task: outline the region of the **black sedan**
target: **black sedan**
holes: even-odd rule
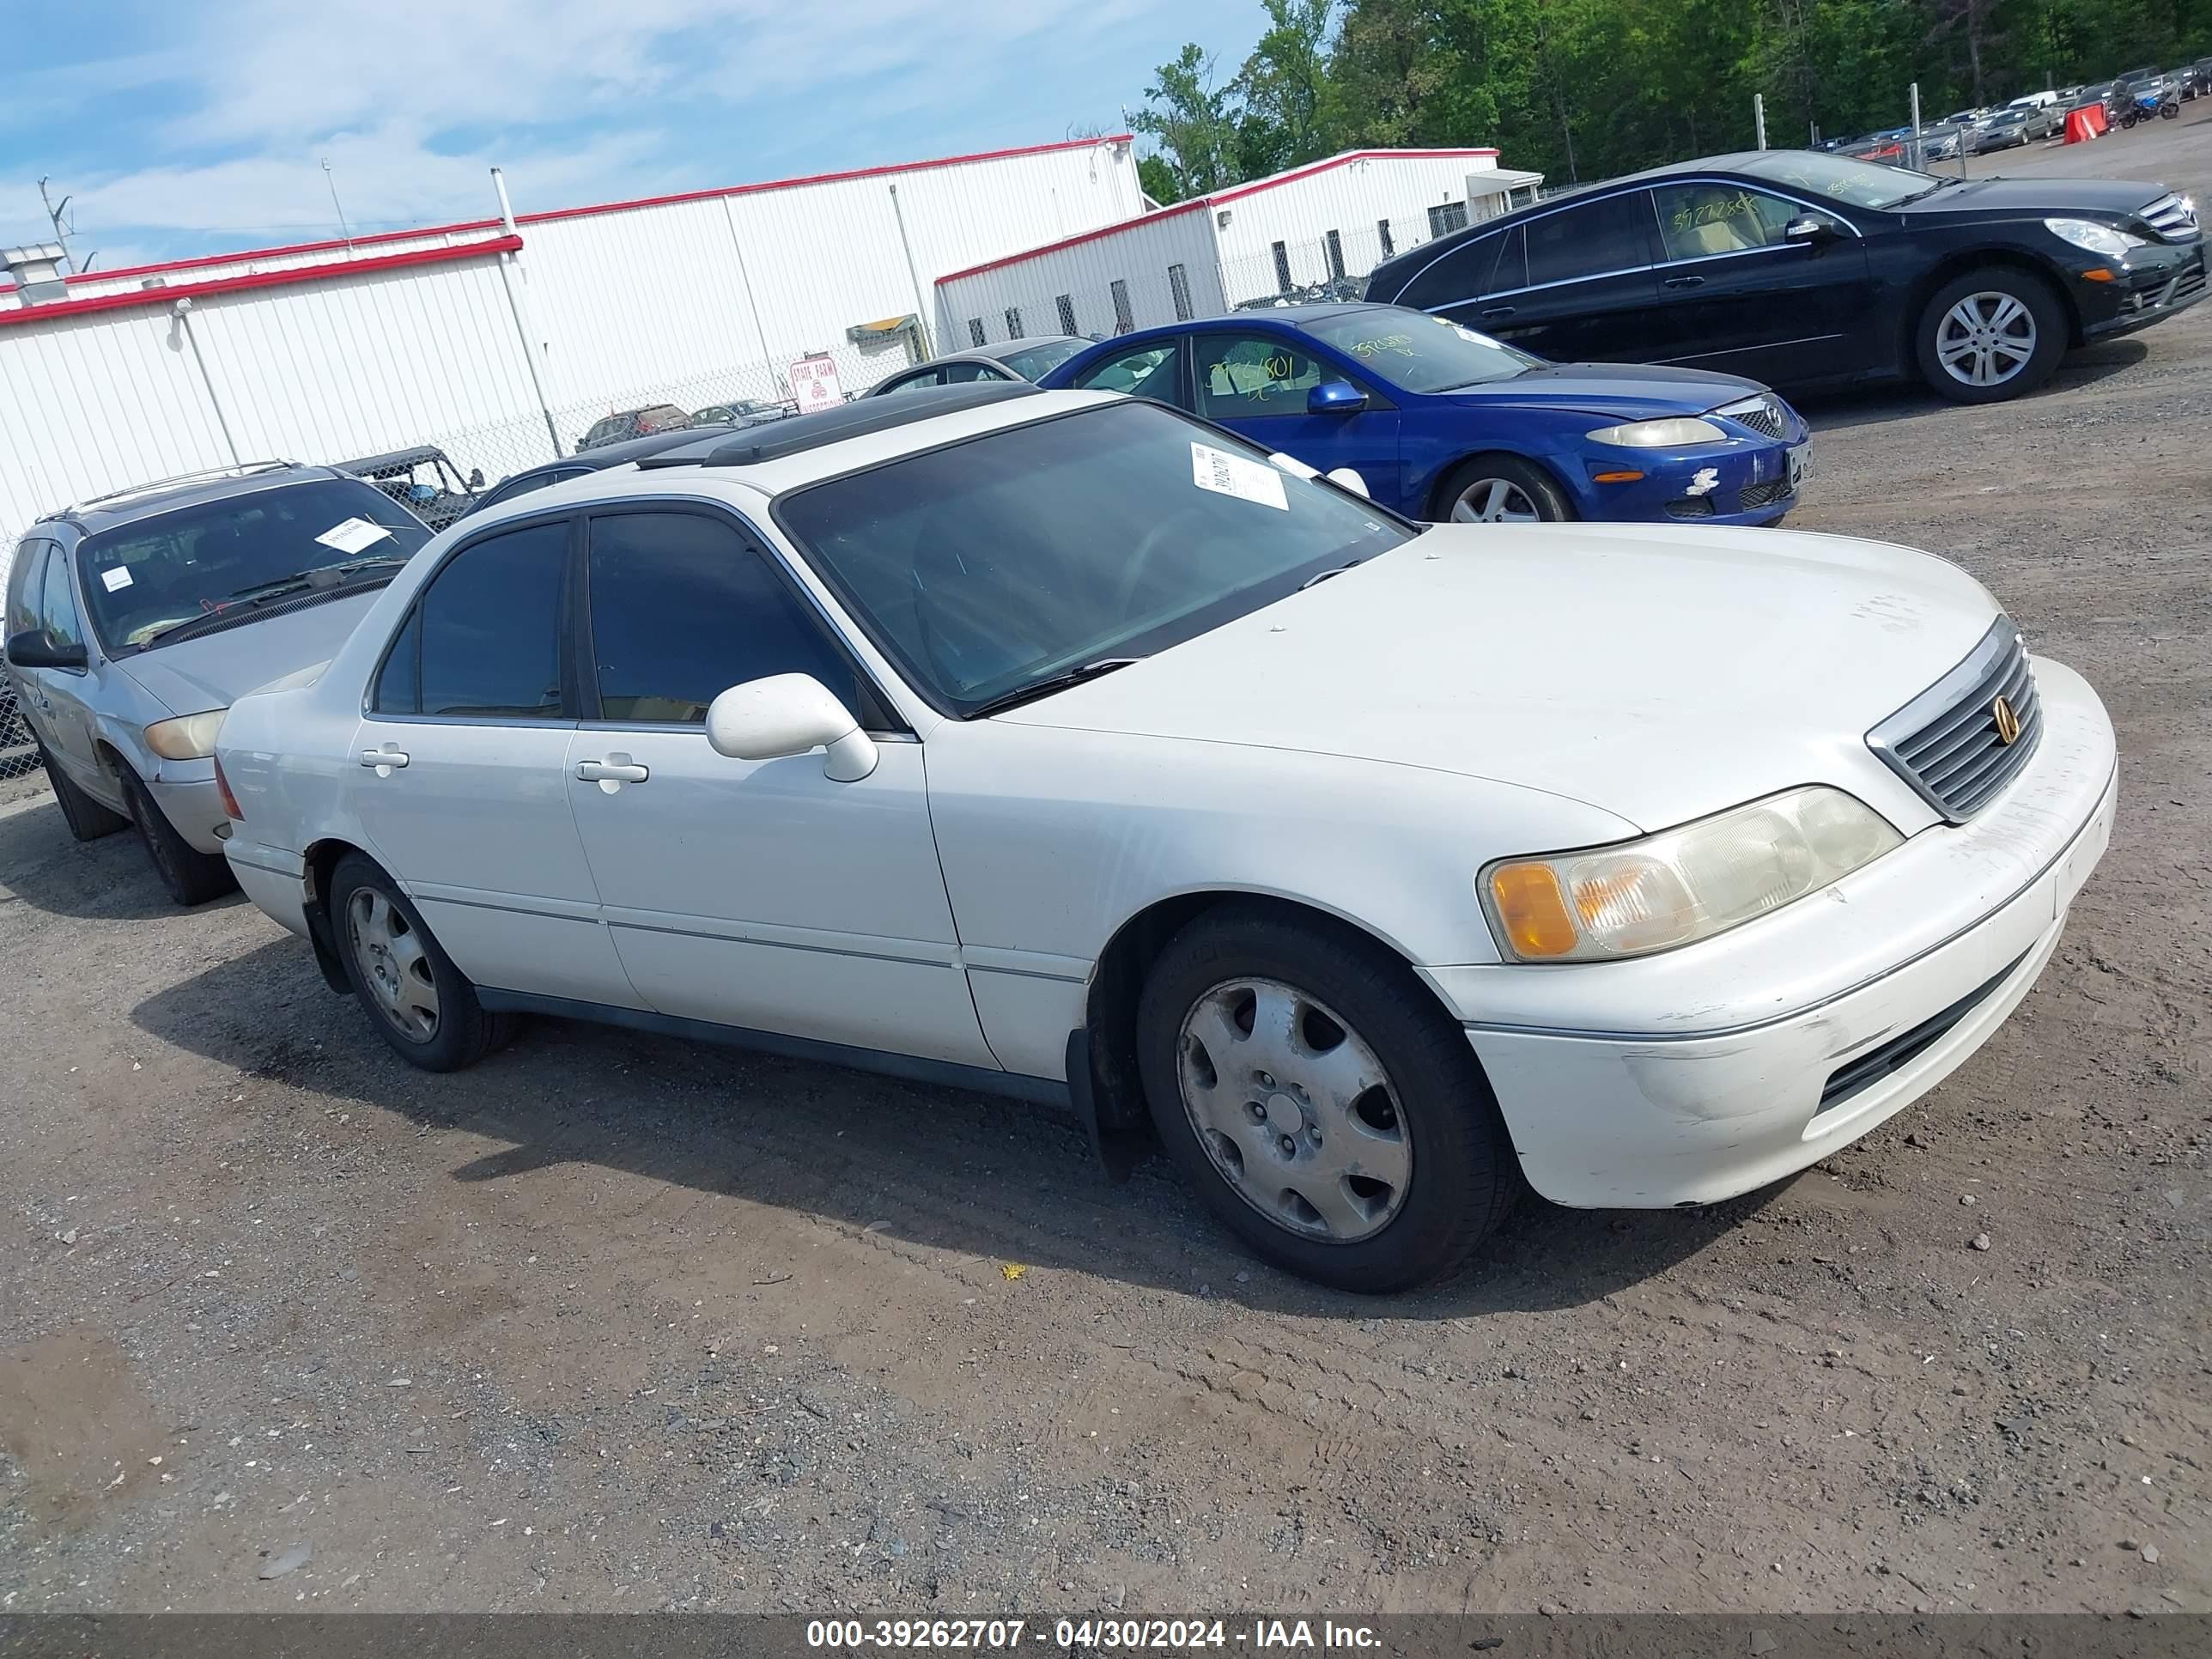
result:
[[[2156,184],[2035,178],[1946,179],[1809,151],[1760,151],[1677,164],[1561,197],[1425,244],[1376,267],[1366,297],[1437,313],[1553,360],[1665,362],[1722,371],[1796,390],[1915,376],[1958,402],[1992,402],[2020,394],[2046,379],[2069,347],[2149,326],[2199,301],[2206,292],[2206,254],[2193,204]]]

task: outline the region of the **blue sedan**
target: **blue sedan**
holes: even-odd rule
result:
[[[1347,467],[1358,472],[1373,499],[1412,518],[1470,522],[1587,520],[1771,526],[1795,505],[1808,447],[1808,428],[1785,401],[1755,382],[1699,370],[1610,364],[1554,365],[1437,316],[1393,306],[1338,304],[1288,307],[1127,333],[1075,356],[1041,378],[1045,387],[1112,390],[1166,401],[1322,471]]]

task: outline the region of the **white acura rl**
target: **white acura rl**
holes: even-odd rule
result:
[[[410,1062],[443,1071],[483,1057],[524,1012],[605,1020],[1072,1103],[1108,1143],[1143,1120],[1251,1247],[1292,1272],[1358,1291],[1407,1287],[1462,1261],[1525,1182],[1568,1206],[1702,1204],[1774,1182],[1868,1133],[1963,1063],[2031,989],[2111,831],[2116,747],[2099,698],[2069,668],[2033,657],[1985,589],[1938,557],[1832,536],[1642,526],[1419,526],[1165,406],[1103,395],[976,386],[853,405],[573,480],[462,521],[418,552],[330,663],[236,702],[218,741],[236,876]]]

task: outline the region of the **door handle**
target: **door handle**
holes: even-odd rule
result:
[[[1486,307],[1479,313],[1482,320],[1487,320],[1509,317],[1514,313],[1516,307],[1510,306]]]
[[[1662,286],[1668,289],[1687,289],[1704,285],[1705,279],[1700,276],[1682,276],[1664,279]]]
[[[392,771],[405,768],[409,764],[410,756],[387,743],[380,748],[362,750],[358,762],[362,767],[374,769],[380,776],[388,776]]]
[[[605,761],[583,761],[577,764],[576,775],[579,780],[605,784],[641,783],[649,779],[649,769],[644,764],[629,763],[626,755],[617,754],[611,755]]]

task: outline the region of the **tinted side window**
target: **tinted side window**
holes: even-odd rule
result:
[[[941,371],[942,383],[950,385],[988,380],[1004,380],[1006,376],[987,366],[971,362],[959,362],[945,364]]]
[[[680,512],[595,515],[589,522],[590,629],[602,720],[612,721],[702,723],[712,699],[734,684],[787,672],[810,674],[832,690],[866,726],[884,724],[855,666],[832,641],[823,624],[766,559],[726,522]]]
[[[1689,260],[1780,245],[1785,241],[1784,228],[1800,210],[1784,200],[1734,185],[1711,183],[1657,187],[1653,193],[1666,256],[1670,260]]]
[[[374,712],[398,715],[419,714],[418,678],[420,659],[421,608],[411,609],[406,622],[391,646],[377,680],[372,701]]]
[[[1525,224],[1528,284],[1533,285],[1569,281],[1645,266],[1651,263],[1650,240],[1652,210],[1649,192],[1634,191],[1542,216]]]
[[[39,611],[45,564],[52,545],[44,541],[26,539],[15,550],[9,573],[9,600],[4,623],[4,634],[10,638],[19,634],[34,632],[40,626]]]
[[[940,368],[933,368],[896,380],[887,386],[879,395],[890,396],[941,384],[944,371]]]
[[[557,618],[569,526],[558,520],[499,534],[463,550],[437,574],[419,603],[422,714],[490,718],[557,717],[562,711]]]
[[[1418,309],[1430,309],[1454,304],[1486,292],[1486,283],[1498,261],[1503,234],[1494,234],[1471,240],[1433,259],[1413,278],[1395,302]]]
[[[1212,420],[1305,412],[1305,395],[1325,378],[1318,358],[1276,336],[1200,336],[1196,344],[1194,368],[1200,414]]]
[[[50,641],[58,646],[78,645],[83,643],[83,631],[70,574],[69,562],[57,552],[46,561],[40,617]]]

